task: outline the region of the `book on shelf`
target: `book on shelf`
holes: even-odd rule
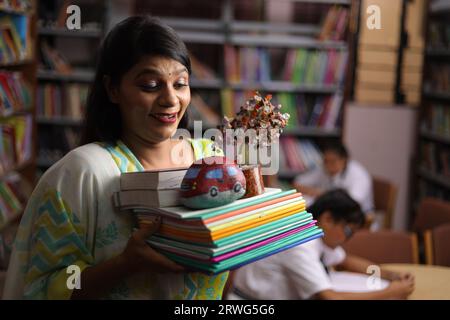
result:
[[[282,152],[285,163],[285,167],[281,167],[281,170],[286,169],[294,171],[300,173],[310,170],[322,164],[322,154],[320,150],[312,141],[305,139],[298,140],[293,137],[282,137],[280,140],[281,145],[281,149],[280,154]]]
[[[152,171],[150,170],[138,172],[133,172],[125,173],[121,174],[120,181],[120,188],[122,191],[129,190],[144,190],[149,189],[153,190],[170,189],[176,189],[180,188],[183,179],[186,173],[188,168],[181,167],[179,168],[175,168],[163,170],[156,170]]]
[[[1,0],[0,3],[0,10],[11,11],[26,12],[32,9],[33,5],[32,6],[32,1],[28,0]]]
[[[344,39],[347,28],[349,16],[349,9],[341,6],[331,6],[328,11],[322,24],[321,30],[318,36],[318,40],[335,40],[335,41]]]
[[[450,50],[450,24],[446,22],[438,21],[429,21],[429,30],[428,47],[429,49],[446,50]]]
[[[24,111],[30,108],[32,99],[31,94],[31,89],[29,84],[25,80],[20,72],[0,72],[0,117],[4,116],[8,116],[16,112],[20,111]]]
[[[56,49],[51,47],[46,40],[40,40],[40,46],[41,62],[44,69],[51,70],[61,74],[71,74],[74,70],[66,58],[61,52]]]
[[[436,103],[434,103],[426,106],[425,112],[425,116],[422,121],[422,129],[423,129],[432,133],[438,134],[444,137],[448,137],[450,140],[450,106]]]
[[[194,79],[203,80],[214,80],[218,78],[218,77],[215,71],[211,68],[205,64],[203,63],[192,54],[190,54],[190,58],[192,70],[192,75]]]
[[[193,121],[195,120],[199,120],[203,121],[203,128],[214,128],[221,124],[221,118],[218,112],[216,112],[217,108],[213,106],[208,103],[203,99],[202,95],[197,93],[193,93],[191,98],[191,102],[188,111],[190,116],[189,119]]]
[[[5,172],[9,170],[16,165],[31,159],[32,153],[32,114],[25,114],[3,119],[0,119],[0,173]]]
[[[434,63],[429,66],[429,70],[426,74],[424,84],[424,89],[428,91],[439,93],[446,93],[450,92],[450,65],[441,63]]]
[[[139,220],[152,220],[154,216],[162,216],[160,228],[148,239],[148,243],[157,250],[176,262],[203,272],[215,274],[226,270],[230,270],[270,255],[322,236],[322,231],[316,226],[311,214],[306,212],[304,198],[293,190],[284,191],[274,188],[266,188],[265,193],[254,197],[237,200],[230,204],[214,208],[194,210],[183,207],[141,209],[137,208],[131,212]]]
[[[0,180],[0,230],[4,229],[9,223],[21,214],[25,206],[32,191],[32,186],[16,172],[11,172]]]
[[[64,85],[49,83],[39,84],[37,91],[37,102],[36,110],[38,116],[49,118],[65,117],[76,120],[80,120],[83,118],[89,87],[87,84],[83,84],[73,83]]]
[[[0,64],[5,64],[12,63],[30,58],[33,54],[32,50],[31,41],[29,30],[29,17],[25,15],[13,15],[2,13],[0,11]]]
[[[421,156],[422,154],[421,163],[422,168],[428,169],[431,173],[447,178],[445,179],[450,178],[450,147],[432,142],[426,142],[422,141],[421,146]]]

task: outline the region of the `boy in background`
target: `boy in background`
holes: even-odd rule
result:
[[[339,292],[334,290],[328,272],[328,267],[335,267],[343,270],[365,274],[368,266],[375,264],[360,257],[348,255],[340,245],[345,241],[358,229],[364,224],[365,217],[358,203],[354,200],[343,189],[336,189],[328,192],[319,197],[309,210],[325,233],[323,239],[317,239],[245,266],[235,271],[232,291],[228,299],[355,299],[406,299],[414,289],[414,279],[410,274],[393,272],[381,269],[381,278],[392,281],[388,287],[381,290],[369,292]]]

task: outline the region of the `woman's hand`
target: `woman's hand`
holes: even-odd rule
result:
[[[154,221],[145,222],[141,222],[138,229],[133,233],[129,240],[125,249],[119,257],[119,258],[129,274],[139,273],[143,272],[174,273],[186,272],[186,269],[159,253],[152,249],[146,241],[150,235],[154,233],[159,228],[161,217],[156,217]]]

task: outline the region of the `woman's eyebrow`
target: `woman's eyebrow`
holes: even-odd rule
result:
[[[160,76],[165,75],[158,70],[159,69],[151,68],[146,68],[142,70],[136,75],[135,79],[139,78],[140,76],[148,74]],[[183,67],[173,72],[174,75],[178,75],[184,72],[188,72],[186,67]]]

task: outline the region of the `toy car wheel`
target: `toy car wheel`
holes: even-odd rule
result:
[[[218,194],[218,189],[216,187],[212,187],[209,191],[210,195],[213,197],[217,196]]]
[[[239,193],[241,191],[242,187],[242,185],[238,182],[234,185],[233,189],[235,193]]]

